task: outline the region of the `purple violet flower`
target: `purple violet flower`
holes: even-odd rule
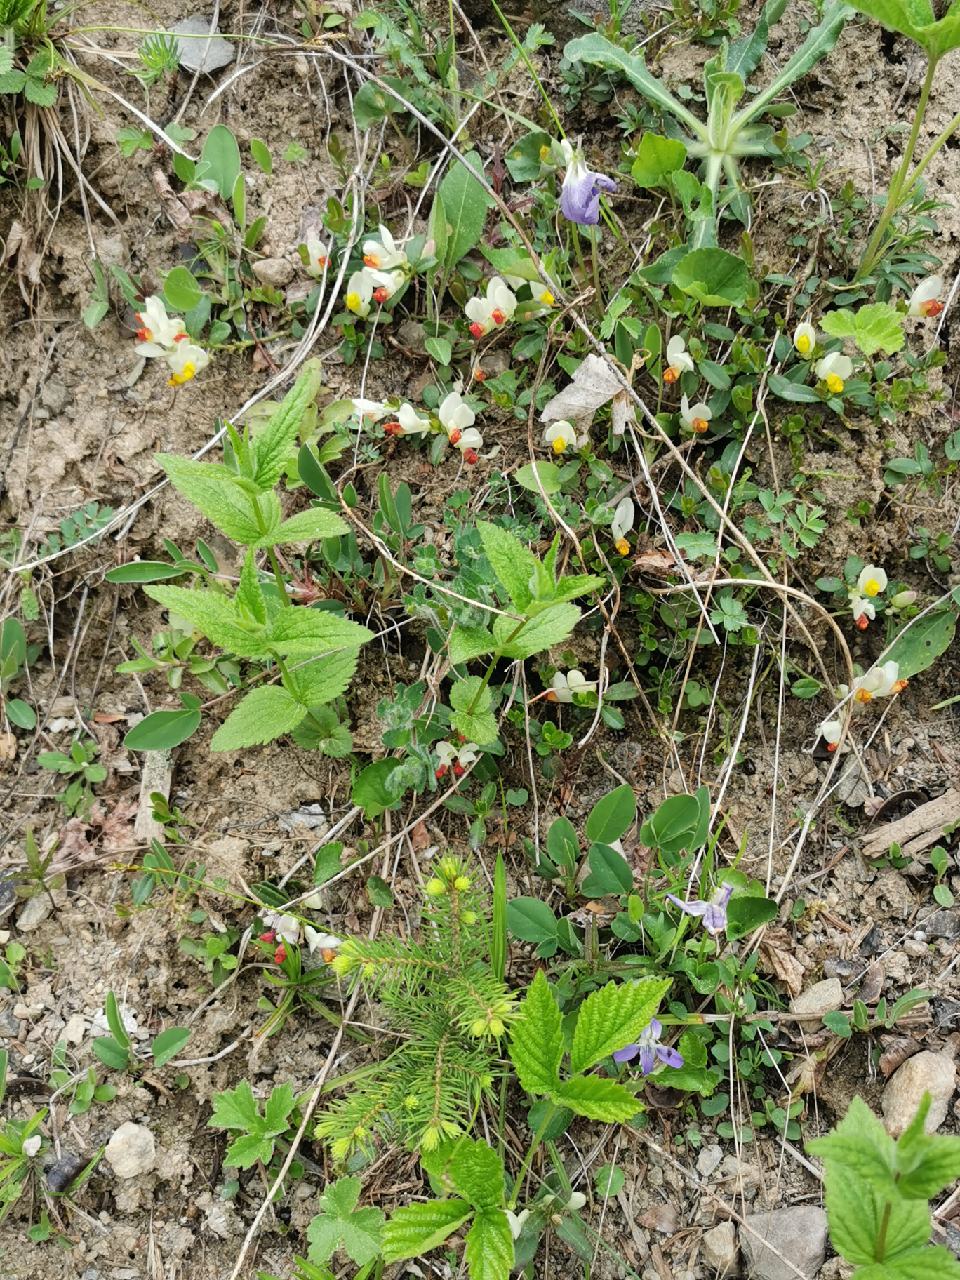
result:
[[[599,221],[600,193],[617,191],[617,182],[605,175],[588,169],[579,146],[569,160],[562,186],[560,201],[561,212],[570,221],[580,225],[595,226]]]
[[[681,1054],[676,1050],[659,1043],[662,1032],[662,1025],[655,1017],[641,1033],[637,1042],[630,1044],[612,1054],[614,1061],[621,1064],[628,1062],[639,1055],[641,1072],[645,1076],[649,1075],[654,1069],[658,1060],[671,1067],[677,1068],[683,1066],[684,1060]]]
[[[671,894],[666,895],[667,899],[676,905],[685,913],[695,917],[701,917],[704,929],[712,936],[716,936],[727,927],[727,904],[733,892],[733,885],[725,882],[713,894],[709,901],[699,900],[685,901]]]

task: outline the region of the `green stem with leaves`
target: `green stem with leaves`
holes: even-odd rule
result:
[[[930,56],[911,130],[901,162],[890,183],[885,207],[868,243],[855,277],[857,281],[867,276],[880,258],[891,223],[904,202],[919,174],[914,174],[908,186],[907,181],[930,96],[934,77],[939,59],[934,56]],[[925,158],[924,165],[929,161]]]
[[[515,1209],[528,1171],[533,1158],[543,1141],[543,1137],[555,1115],[557,1110],[556,1104],[550,1103],[541,1122],[533,1134],[530,1144],[515,1179],[511,1196],[507,1208],[512,1211]]]

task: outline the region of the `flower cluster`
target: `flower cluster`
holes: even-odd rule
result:
[[[451,391],[441,403],[435,416],[422,416],[410,403],[402,403],[397,409],[383,402],[360,398],[352,399],[353,410],[362,417],[374,422],[387,418],[383,428],[388,436],[399,437],[432,433],[446,435],[451,445],[458,449],[467,465],[475,465],[479,458],[479,451],[483,444],[483,435],[473,426],[477,416],[458,391]]]
[[[485,295],[469,299],[465,305],[465,314],[470,322],[469,329],[472,336],[478,340],[495,328],[503,326],[513,319],[517,306],[517,299],[515,294],[502,277],[496,275],[488,282]]]
[[[345,302],[346,308],[362,319],[369,314],[372,302],[382,305],[390,300],[405,283],[410,272],[410,265],[405,251],[399,247],[388,228],[383,225],[379,226],[379,239],[366,240],[362,246],[364,267],[352,274],[347,284]]]
[[[332,961],[342,940],[336,936],[319,932],[292,915],[265,911],[260,918],[266,927],[257,940],[269,947],[275,946],[273,961],[281,966],[287,958],[287,944],[297,946],[304,940],[311,955],[318,951],[327,963]]]
[[[169,385],[179,386],[189,381],[209,364],[209,357],[203,349],[190,340],[181,318],[168,316],[162,299],[156,295],[152,295],[145,300],[143,310],[135,314],[138,323],[136,352],[142,356],[165,360],[170,370]]]

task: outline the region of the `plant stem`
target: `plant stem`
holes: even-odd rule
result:
[[[534,1133],[529,1147],[516,1177],[508,1206],[511,1211],[515,1209],[521,1190],[534,1155],[541,1144],[544,1135],[557,1110],[555,1104],[551,1103],[542,1121]]]
[[[901,206],[906,194],[904,188],[913,158],[931,92],[933,80],[939,59],[931,55],[928,60],[927,68],[914,119],[901,162],[890,183],[886,204],[879,220],[871,236],[854,279],[855,283],[864,278],[871,270],[880,256],[890,224]]]
[[[882,1262],[885,1257],[887,1234],[892,1211],[892,1201],[887,1200],[885,1204],[874,1248],[874,1258],[877,1263]]]
[[[286,607],[291,606],[291,601],[286,589],[286,586],[276,554],[275,549],[271,547],[268,550],[268,555],[277,585],[282,605]]]
[[[591,244],[592,258],[593,278],[598,314],[602,316],[605,308],[601,289],[598,248],[598,231],[597,227],[591,227],[589,232]]]
[[[916,166],[902,194],[902,202],[906,201],[911,195],[916,185],[927,167],[937,153],[960,127],[960,111],[938,137],[933,141]]]

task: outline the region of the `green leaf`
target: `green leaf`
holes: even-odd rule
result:
[[[580,846],[576,831],[571,822],[566,818],[561,816],[554,820],[547,833],[546,846],[548,855],[555,865],[567,874],[572,873],[580,857]]]
[[[115,1070],[125,1070],[129,1064],[129,1049],[109,1036],[95,1038],[92,1045],[95,1055],[108,1067]]]
[[[574,1072],[583,1072],[617,1050],[634,1041],[657,1013],[660,1003],[671,982],[666,979],[646,979],[618,984],[612,981],[586,998],[579,1009],[571,1053],[571,1067]]]
[[[561,603],[550,606],[527,621],[517,635],[509,639],[519,624],[499,614],[494,620],[493,631],[498,651],[506,658],[524,659],[545,651],[560,643],[570,635],[580,618],[581,612],[577,606],[567,603]]]
[[[803,383],[772,372],[768,378],[768,384],[772,392],[781,399],[796,403],[820,403],[822,398],[816,389]]]
[[[264,686],[250,690],[212,737],[210,751],[230,751],[249,746],[262,745],[288,733],[305,717],[306,709],[282,686]]]
[[[442,366],[449,366],[452,356],[452,349],[449,341],[435,336],[425,338],[424,346],[427,353]]]
[[[348,649],[338,652],[327,654],[323,658],[304,667],[294,669],[289,675],[289,687],[291,692],[304,707],[318,710],[344,692],[348,687],[357,666],[359,655],[356,649]]]
[[[616,788],[603,797],[595,804],[588,817],[585,826],[585,834],[589,840],[604,844],[612,844],[623,836],[633,823],[636,816],[636,800],[632,787],[625,784]]]
[[[887,1224],[886,1245],[888,1259],[898,1253],[923,1246],[930,1236],[930,1221],[928,1208],[924,1202],[887,1198],[861,1177],[853,1175],[849,1166],[827,1160],[825,1170],[826,1203],[831,1239],[837,1251],[852,1263],[863,1265],[875,1262],[876,1243],[887,1205],[891,1206]]]
[[[595,843],[589,850],[588,861],[590,872],[581,885],[582,892],[591,897],[600,897],[610,894],[618,894],[629,892],[633,885],[633,872],[626,860],[618,851],[605,844]]]
[[[349,755],[353,748],[352,736],[348,728],[340,722],[336,712],[330,708],[319,706],[313,708],[299,725],[293,730],[291,735],[296,745],[306,750],[314,750],[335,759],[342,759]]]
[[[263,528],[258,520],[254,497],[238,485],[234,473],[221,464],[198,462],[175,455],[159,454],[156,460],[166,473],[174,487],[195,506],[215,525],[231,539],[244,545],[255,545],[264,534],[279,523],[279,505],[274,498],[275,512],[269,510],[263,518]]]
[[[552,1101],[584,1117],[608,1123],[625,1122],[633,1118],[642,1108],[636,1097],[622,1085],[614,1081],[597,1076],[576,1076],[551,1092]]]
[[[174,1026],[156,1036],[152,1042],[151,1049],[155,1067],[160,1068],[173,1059],[189,1040],[192,1033],[189,1028]]]
[[[185,707],[178,710],[154,712],[145,717],[124,736],[123,744],[126,749],[141,751],[170,750],[185,741],[195,733],[201,723],[201,713],[199,709]]]
[[[375,819],[387,810],[394,808],[398,805],[403,793],[390,786],[391,775],[398,769],[398,762],[392,758],[377,761],[369,765],[360,772],[353,785],[351,797],[352,803],[361,807],[367,819]]]
[[[361,1181],[357,1176],[342,1177],[326,1187],[318,1202],[318,1213],[307,1227],[307,1236],[310,1243],[309,1257],[312,1262],[326,1263],[341,1246],[354,1263],[361,1267],[374,1260],[380,1253],[384,1222],[384,1215],[379,1209],[372,1207],[357,1209],[356,1205],[360,1195]]]
[[[847,309],[829,312],[822,316],[820,324],[824,331],[832,336],[840,338],[852,337],[862,353],[870,357],[880,350],[889,355],[899,351],[905,343],[904,316],[888,303],[874,303],[860,307],[855,313]]]
[[[730,899],[727,909],[727,938],[732,941],[747,935],[760,926],[776,918],[779,910],[779,903],[765,897],[740,894]]]
[[[267,617],[266,604],[260,581],[253,550],[247,551],[241,572],[239,585],[234,598],[236,604],[246,611],[256,624],[265,624]]]
[[[563,484],[560,468],[550,461],[539,461],[526,464],[517,471],[515,478],[522,487],[533,493],[538,494],[542,491],[548,495],[559,492]]]
[[[272,1158],[275,1146],[274,1140],[258,1132],[241,1135],[229,1145],[225,1153],[224,1162],[229,1167],[240,1169],[249,1169],[259,1162],[268,1163]]]
[[[504,1162],[486,1142],[461,1137],[457,1142],[447,1167],[447,1172],[456,1191],[473,1206],[483,1209],[502,1206],[504,1198]]]
[[[560,1011],[543,969],[537,973],[521,1004],[510,1031],[509,1054],[521,1086],[527,1092],[535,1095],[548,1093],[557,1087],[563,1051],[562,1023]]]
[[[273,170],[272,156],[269,148],[261,139],[253,138],[249,144],[252,157],[262,172],[269,176]]]
[[[241,160],[239,148],[235,136],[228,127],[221,125],[215,125],[208,135],[201,152],[201,163],[204,167],[203,179],[213,183],[221,198],[227,203],[231,200],[237,180],[241,173]]]
[[[223,1130],[260,1131],[262,1124],[250,1083],[244,1079],[235,1089],[214,1094],[213,1111],[208,1123],[208,1127]]]
[[[829,0],[823,10],[821,21],[809,31],[804,41],[766,88],[749,101],[737,114],[731,124],[732,130],[739,130],[746,123],[757,118],[774,99],[827,55],[834,46],[845,23],[850,14],[850,8],[844,0]]]
[[[45,80],[28,75],[25,82],[24,91],[27,101],[40,107],[47,108],[54,106],[57,96],[57,89],[55,85],[46,82]]]
[[[490,632],[482,627],[455,626],[449,638],[449,659],[452,665],[459,665],[491,651],[494,646],[494,640]]]
[[[854,1273],[853,1280],[960,1280],[960,1262],[947,1248],[940,1246],[929,1246],[888,1257],[882,1262],[859,1269]]]
[[[473,1206],[456,1199],[430,1201],[424,1204],[412,1204],[399,1208],[384,1226],[382,1249],[385,1262],[390,1263],[419,1256],[438,1246],[473,1214]]]
[[[568,42],[564,50],[564,57],[575,65],[580,62],[620,71],[644,97],[653,102],[686,126],[698,137],[703,137],[705,132],[702,123],[674,97],[660,80],[649,72],[641,56],[629,53],[599,34],[591,33]]]
[[[895,639],[886,655],[886,659],[898,662],[900,679],[909,679],[930,667],[952,644],[956,629],[958,613],[954,608],[948,607],[927,614],[908,624]]]
[[[594,1176],[595,1186],[598,1194],[603,1198],[616,1197],[623,1188],[626,1180],[623,1171],[615,1165],[607,1164],[598,1169]]]
[[[540,899],[523,896],[509,901],[507,905],[507,924],[513,936],[524,942],[539,943],[549,941],[556,937],[557,920],[551,908]]]
[[[270,533],[259,539],[257,545],[261,547],[307,542],[341,536],[349,532],[349,526],[339,515],[321,507],[313,507],[284,521]]]
[[[492,694],[479,676],[470,676],[450,686],[450,702],[454,710],[450,722],[466,739],[481,747],[490,745],[497,740],[497,722],[491,710]]]
[[[684,255],[673,268],[672,283],[684,293],[695,298],[705,306],[741,306],[746,300],[750,285],[750,277],[746,263],[739,257],[717,248],[700,248]]]
[[[184,619],[218,646],[240,657],[260,657],[267,652],[267,638],[263,628],[242,618],[235,603],[219,593],[212,590],[147,586],[146,593],[171,612]]]
[[[23,700],[18,698],[10,698],[6,701],[5,708],[7,717],[14,726],[27,730],[31,730],[36,726],[37,718],[35,710]]]
[[[330,650],[358,648],[373,638],[372,633],[365,627],[329,610],[295,606],[280,609],[273,619],[268,636],[269,646],[282,656],[297,659],[315,658]]]
[[[273,489],[293,454],[306,410],[315,402],[321,383],[321,366],[317,359],[307,361],[293,386],[276,409],[264,429],[254,437],[253,444],[256,467],[254,475],[255,482],[261,490]],[[335,536],[322,534],[315,536]]]
[[[514,535],[505,529],[486,521],[478,520],[477,527],[484,551],[498,580],[503,587],[509,599],[520,613],[524,613],[532,600],[532,584],[537,573],[538,561],[531,551]],[[514,622],[510,629],[516,627]]]
[[[466,1237],[465,1254],[470,1280],[507,1280],[514,1263],[514,1243],[509,1221],[502,1209],[481,1209],[477,1214]]]
[[[443,262],[448,270],[457,264],[481,239],[491,199],[475,175],[483,173],[482,161],[475,151],[464,156],[465,164],[455,160],[439,186],[437,198],[441,206],[446,226],[446,241]]]
[[[183,575],[186,569],[181,565],[150,561],[134,561],[127,564],[118,566],[107,571],[104,576],[105,580],[112,583],[145,583],[175,578]]]
[[[203,290],[192,273],[185,266],[177,266],[170,270],[163,279],[163,293],[166,301],[173,312],[182,314],[190,311],[199,304],[203,296]]]
[[[699,795],[682,794],[670,797],[660,805],[653,815],[642,824],[639,837],[642,844],[672,855],[684,850],[692,851],[700,847],[706,839],[709,820],[709,794],[701,799]]]
[[[645,131],[638,147],[631,171],[634,181],[641,187],[654,187],[662,185],[667,177],[677,170],[682,168],[686,158],[686,147],[679,140],[667,138]]]
[[[915,1119],[901,1137],[896,1147],[896,1165],[900,1174],[897,1186],[898,1194],[907,1199],[927,1200],[934,1197],[960,1177],[960,1138],[953,1136],[931,1135],[924,1132],[924,1122],[928,1107],[921,1107]]]

